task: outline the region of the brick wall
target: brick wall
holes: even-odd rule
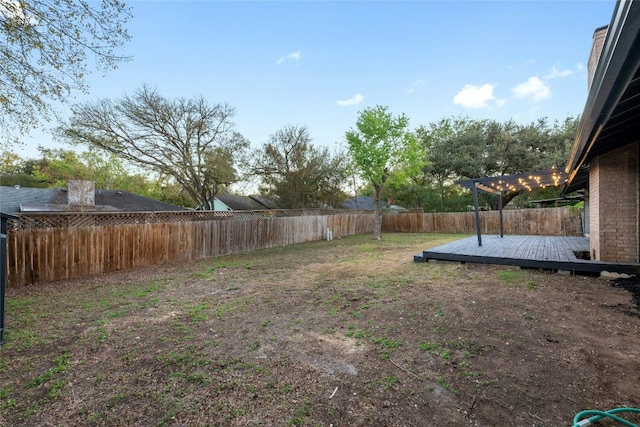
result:
[[[592,259],[604,261],[621,262],[638,262],[639,258],[638,241],[638,195],[639,191],[638,168],[638,143],[632,143],[603,155],[597,157],[591,164],[589,181],[590,185],[590,247]]]
[[[600,212],[599,208],[600,204],[599,167],[598,157],[590,164],[589,175],[589,235],[591,259],[596,260],[600,260],[600,246],[599,233],[600,225],[599,221],[600,217]]]

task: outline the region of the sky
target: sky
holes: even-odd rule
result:
[[[246,137],[257,150],[271,135],[287,125],[307,126],[314,144],[331,147],[345,146],[345,132],[354,127],[360,112],[368,107],[387,106],[393,115],[406,114],[412,129],[452,116],[528,123],[544,116],[554,121],[581,114],[587,97],[587,62],[595,29],[610,22],[615,0],[539,1],[129,1],[133,15],[128,27],[132,39],[122,51],[133,58],[105,76],[98,72],[90,76],[91,93],[76,95],[74,103],[94,102],[103,98],[117,99],[132,94],[145,83],[167,98],[204,97],[210,104],[227,103],[236,108],[235,129]],[[37,131],[23,138],[24,146],[14,150],[24,158],[39,157],[37,147],[70,147],[54,140],[49,133]],[[68,110],[62,108],[61,116],[68,116]]]

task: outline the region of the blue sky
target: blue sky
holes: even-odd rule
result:
[[[543,117],[560,120],[581,113],[587,96],[586,65],[595,28],[609,24],[615,1],[577,1],[285,1],[281,2],[261,1],[132,1],[133,17],[128,28],[133,38],[124,51],[134,59],[104,77],[98,73],[90,77],[91,94],[76,96],[77,103],[106,98],[120,98],[147,83],[168,98],[202,96],[211,103],[227,102],[237,109],[236,128],[257,148],[267,141],[269,135],[289,124],[307,126],[315,144],[332,147],[344,143],[344,133],[354,126],[360,110],[377,105],[387,105],[393,114],[406,113],[413,128],[450,116],[461,115],[505,121],[511,118],[524,123]],[[17,152],[24,157],[37,157],[37,146],[57,147],[50,135],[35,132]]]

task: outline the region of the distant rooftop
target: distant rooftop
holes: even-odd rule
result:
[[[62,212],[85,211],[99,212],[110,211],[183,211],[187,209],[171,204],[148,198],[124,191],[110,190],[95,190],[95,205],[80,207],[68,205],[68,193],[66,189],[56,188],[34,188],[15,186],[0,186],[0,212],[10,214],[24,212]]]

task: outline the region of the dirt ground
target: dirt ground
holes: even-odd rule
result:
[[[380,242],[364,236],[272,249],[184,264],[124,271],[84,280],[66,281],[8,290],[5,343],[0,350],[0,426],[519,426],[570,426],[576,413],[586,409],[606,410],[621,406],[640,407],[640,314],[636,279],[614,285],[605,279],[474,264],[413,263],[413,254],[458,237],[424,234],[389,234]],[[640,415],[626,418],[640,424]]]

